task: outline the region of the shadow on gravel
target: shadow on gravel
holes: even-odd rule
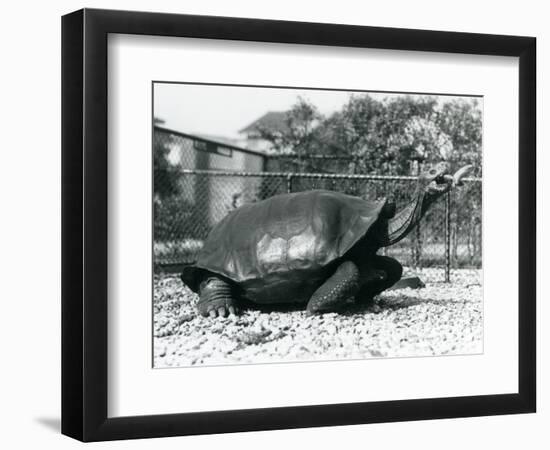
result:
[[[262,313],[281,312],[290,312],[303,311],[307,308],[305,304],[295,303],[276,303],[263,305],[254,303],[243,299],[239,299],[239,305],[243,310],[258,311]]]
[[[446,300],[431,298],[421,298],[414,296],[403,294],[398,297],[381,299],[374,304],[367,302],[368,303],[350,301],[341,307],[337,314],[344,316],[349,316],[380,313],[386,309],[393,310],[403,309],[419,305],[425,304],[444,305],[448,303],[458,304],[463,303],[467,303],[467,301],[453,300],[448,299]],[[285,303],[259,304],[240,298],[238,303],[241,311],[256,311],[267,314],[272,313],[282,313],[305,312],[306,308],[306,304],[296,303]]]
[[[455,304],[466,303],[465,301],[449,300],[441,300],[425,298],[420,298],[412,296],[403,296],[398,299],[384,299],[379,302],[379,306],[383,309],[389,309],[394,310],[403,309],[414,306],[419,305],[426,304],[443,305],[449,303]]]
[[[290,304],[286,303],[263,305],[245,301],[240,299],[240,304],[243,310],[252,311],[257,311],[268,314],[274,312],[281,313],[302,312],[306,312],[306,305],[297,303]],[[373,307],[372,303],[357,303],[350,301],[342,306],[339,311],[331,312],[327,314],[336,314],[344,316],[352,316],[358,314],[370,314],[379,312],[380,308]]]

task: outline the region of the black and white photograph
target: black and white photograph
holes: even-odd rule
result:
[[[546,3],[531,0],[504,3],[469,0],[446,4],[432,0],[375,2],[209,0],[195,1],[96,0],[5,3],[2,26],[4,138],[2,152],[2,325],[3,347],[1,448],[73,450],[89,442],[96,449],[288,450],[293,449],[333,450],[351,443],[382,450],[548,449],[550,389],[540,388],[550,375],[549,328],[550,262],[550,183],[544,175],[550,168],[550,130],[540,112],[550,111],[550,32]]]
[[[167,81],[152,82],[153,236],[153,368],[161,368],[407,357],[434,357],[483,354],[483,225],[482,216],[483,97],[453,93],[383,92],[299,87],[207,84]]]

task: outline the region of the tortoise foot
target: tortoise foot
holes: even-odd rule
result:
[[[226,317],[232,315],[238,315],[240,311],[236,306],[230,302],[223,304],[212,304],[199,306],[199,311],[202,316],[207,317],[213,318],[220,317]]]
[[[198,311],[202,316],[214,318],[217,317],[225,317],[231,315],[235,315],[239,314],[239,310],[234,299],[231,297],[231,286],[224,281],[218,278],[210,278],[202,283],[200,289],[200,298],[197,305]]]

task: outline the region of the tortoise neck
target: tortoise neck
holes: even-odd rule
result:
[[[408,235],[421,219],[431,202],[429,200],[424,189],[421,189],[419,185],[416,189],[412,200],[393,217],[388,222],[388,227],[387,238],[384,246],[392,245],[398,242]]]

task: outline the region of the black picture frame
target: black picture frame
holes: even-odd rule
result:
[[[340,425],[536,412],[536,160],[536,38],[530,37],[478,34],[233,18],[84,9],[62,17],[62,433],[83,441],[91,441]],[[519,393],[462,397],[283,407],[273,408],[107,418],[108,385],[107,376],[107,120],[107,37],[109,33],[185,37],[249,41],[490,55],[519,57],[519,288],[518,297],[519,319]]]

